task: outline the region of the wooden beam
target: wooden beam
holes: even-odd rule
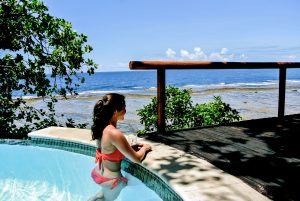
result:
[[[185,62],[163,61],[131,61],[129,64],[129,68],[132,70],[145,70],[168,69],[278,69],[284,66],[287,68],[300,68],[300,63],[298,62]]]

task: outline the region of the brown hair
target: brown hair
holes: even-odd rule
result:
[[[93,114],[93,124],[91,128],[92,132],[92,138],[93,140],[97,139],[101,139],[104,128],[108,125],[109,125],[111,119],[115,111],[121,111],[123,108],[125,104],[125,98],[123,95],[115,93],[110,93],[105,95],[99,100],[98,100],[94,107]]]

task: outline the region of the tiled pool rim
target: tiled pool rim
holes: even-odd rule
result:
[[[122,162],[121,167],[123,170],[131,174],[139,179],[148,187],[154,191],[165,201],[184,201],[166,182],[153,172],[138,164],[133,163],[125,158]],[[95,156],[95,146],[83,143],[76,142],[57,139],[41,137],[32,137],[28,140],[0,139],[0,144],[35,146],[58,149],[67,151],[81,154],[93,157]]]

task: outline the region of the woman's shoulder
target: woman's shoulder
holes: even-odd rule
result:
[[[103,132],[104,132],[108,135],[116,136],[121,135],[122,135],[122,132],[113,126],[112,125],[108,125],[104,130]]]
[[[101,143],[102,147],[102,151],[105,153],[109,153],[115,150],[114,145],[113,145],[115,141],[117,141],[119,137],[116,137],[121,133],[118,129],[111,125],[109,125],[103,130],[103,134],[102,138],[103,142]]]

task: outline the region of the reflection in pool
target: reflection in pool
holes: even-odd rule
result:
[[[0,198],[4,200],[69,200],[73,201],[80,200],[86,200],[100,190],[101,187],[95,184],[90,175],[91,170],[94,166],[94,158],[89,156],[61,150],[32,146],[14,145],[0,144]],[[121,192],[116,200],[161,200],[161,198],[153,191],[147,187],[139,180],[126,172],[122,173],[129,179],[128,184]]]

